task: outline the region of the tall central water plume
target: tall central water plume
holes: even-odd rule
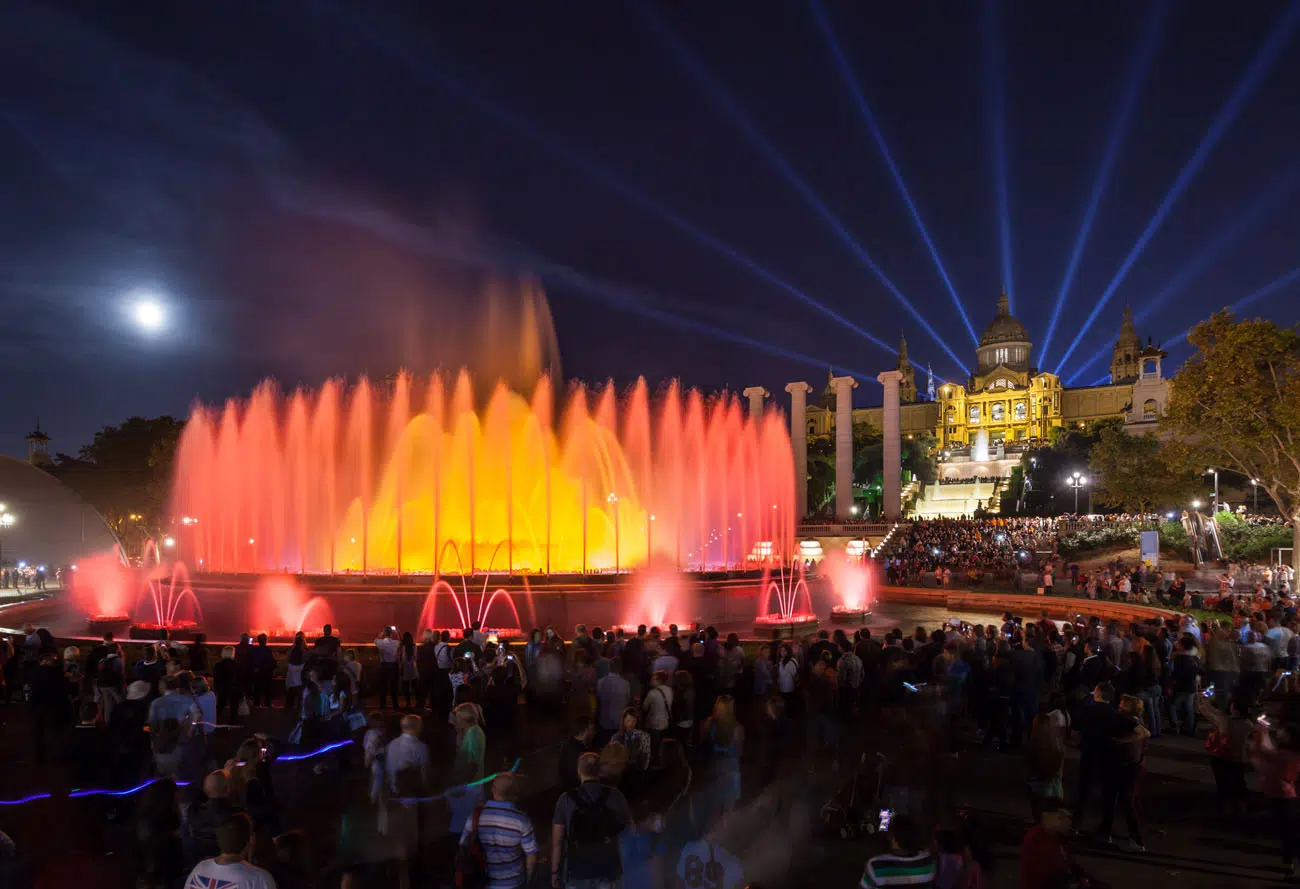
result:
[[[755,542],[788,546],[794,531],[794,471],[788,432],[778,411],[748,419],[730,393],[709,398],[671,382],[654,399],[641,379],[620,399],[611,383],[592,391],[574,385],[561,404],[544,376],[528,398],[497,382],[484,404],[476,404],[474,380],[462,369],[452,381],[437,373],[420,385],[404,372],[377,384],[363,378],[350,387],[334,379],[317,390],[282,395],[273,381],[263,382],[248,399],[194,410],[179,444],[172,504],[183,553],[199,570],[212,572],[531,573],[625,570],[652,562],[683,569],[751,567]]]

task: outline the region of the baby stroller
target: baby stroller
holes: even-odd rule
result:
[[[849,782],[838,790],[834,797],[821,808],[821,817],[824,824],[843,839],[850,840],[875,833],[879,830],[887,829],[891,815],[883,800],[882,789],[888,760],[883,753],[876,753],[877,762],[872,770],[867,767],[868,754],[863,753],[858,769]]]

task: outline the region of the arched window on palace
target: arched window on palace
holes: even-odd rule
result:
[[[980,419],[980,407],[977,405],[972,405],[969,410],[969,423],[979,423]]]
[[[1153,420],[1157,418],[1158,405],[1156,399],[1147,399],[1143,405],[1143,420]]]
[[[1000,402],[996,402],[991,407],[991,419],[995,422],[1003,421],[1005,417],[1005,405]]]
[[[1015,420],[1025,420],[1027,416],[1027,406],[1025,402],[1018,402],[1014,405],[1013,414]]]
[[[946,423],[950,426],[954,425],[956,422],[956,411],[952,408],[947,409]]]
[[[808,423],[808,434],[811,436],[815,435],[815,425],[812,423]]]

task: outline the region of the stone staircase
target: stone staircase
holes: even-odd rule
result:
[[[998,509],[997,495],[1004,483],[1003,478],[990,481],[975,481],[944,484],[934,483],[926,485],[912,512],[915,518],[930,518],[970,516],[981,506],[992,513]]]

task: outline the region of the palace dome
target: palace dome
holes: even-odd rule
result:
[[[1029,343],[1029,336],[1023,325],[1014,317],[1010,314],[1008,296],[1004,292],[999,299],[997,314],[985,330],[979,342],[980,347],[1014,342],[1019,343]]]

